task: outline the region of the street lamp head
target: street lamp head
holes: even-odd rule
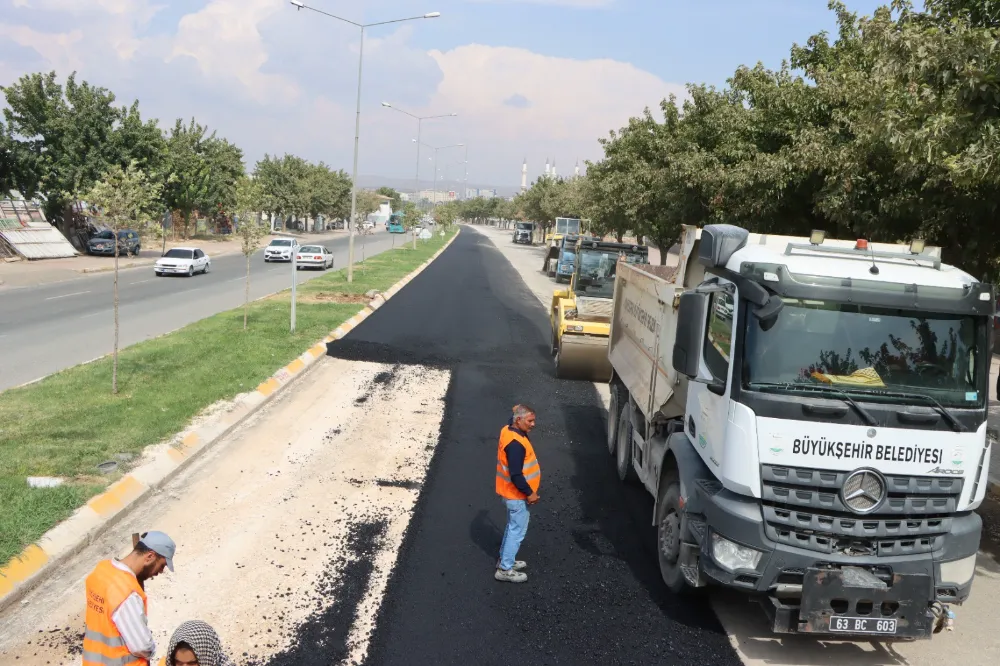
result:
[[[380,104],[384,107],[388,108],[392,108],[392,105],[389,103],[384,101]]]
[[[449,114],[454,117],[458,116],[458,114],[453,112],[453,113]]]
[[[427,19],[440,17],[440,12],[431,12],[424,14],[423,18]]]
[[[305,7],[303,3],[297,0],[290,0],[290,4],[294,6],[299,10],[303,9]]]

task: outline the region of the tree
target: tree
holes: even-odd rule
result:
[[[377,189],[376,192],[381,195],[392,198],[390,204],[393,211],[396,211],[402,208],[402,200],[400,194],[393,188],[386,186],[382,186]]]
[[[249,305],[250,281],[251,258],[260,246],[260,242],[270,230],[261,223],[260,214],[262,209],[263,195],[261,185],[251,178],[243,176],[235,184],[235,198],[234,211],[238,217],[237,226],[237,233],[241,239],[241,250],[246,259],[245,295],[244,314],[244,331],[247,330]]]
[[[204,212],[231,207],[235,196],[235,182],[244,172],[242,153],[237,147],[225,140],[216,137],[215,133],[207,135],[207,128],[198,124],[193,118],[187,126],[178,118],[166,142],[166,156],[164,201],[170,209],[180,211],[182,217],[183,235],[189,238],[191,214],[196,210]]]
[[[43,196],[46,218],[67,227],[72,215],[72,207],[81,192],[87,192],[114,164],[124,168],[135,159],[141,167],[155,172],[162,145],[154,122],[142,122],[136,103],[128,108],[115,107],[115,95],[104,88],[76,82],[75,72],[68,77],[64,86],[57,82],[55,72],[25,75],[8,87],[0,87],[8,104],[3,113],[7,128],[5,143],[8,162],[12,165],[13,183],[25,197]]]
[[[356,210],[357,220],[365,220],[371,214],[377,211],[381,203],[381,199],[378,193],[368,190],[358,190],[356,197]]]
[[[113,166],[102,179],[95,184],[86,198],[99,212],[104,221],[115,235],[114,273],[113,294],[114,328],[112,384],[112,394],[118,394],[117,382],[119,337],[119,292],[118,287],[120,250],[118,240],[118,232],[130,228],[140,233],[161,229],[153,221],[160,192],[160,184],[152,180],[138,167],[137,162],[132,162],[125,170],[117,165]]]

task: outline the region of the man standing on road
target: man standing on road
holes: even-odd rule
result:
[[[507,509],[507,521],[495,574],[496,581],[519,583],[527,581],[527,576],[523,571],[527,563],[514,559],[527,530],[529,518],[528,505],[539,502],[540,467],[528,435],[535,426],[535,412],[529,406],[519,404],[513,408],[512,423],[502,429],[499,437],[496,472],[496,492],[502,499]]]
[[[113,559],[101,561],[86,579],[86,627],[83,646],[83,666],[107,666],[111,664],[148,666],[156,647],[147,622],[147,599],[144,587],[146,581],[160,574],[165,567],[174,570],[173,559],[176,548],[175,543],[165,533],[152,531],[143,533],[131,552],[123,560]]]

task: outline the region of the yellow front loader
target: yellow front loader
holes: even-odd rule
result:
[[[568,287],[554,291],[550,311],[550,318],[552,333],[552,349],[557,377],[605,382],[610,380],[612,370],[607,353],[616,269],[619,260],[635,263],[648,263],[648,249],[643,246],[581,239],[577,241],[574,271]]]

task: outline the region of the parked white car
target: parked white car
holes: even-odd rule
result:
[[[265,249],[264,254],[264,258],[265,262],[278,261],[285,261],[290,262],[292,259],[292,253],[298,250],[299,246],[298,240],[294,238],[274,238]]]
[[[299,248],[296,254],[296,269],[309,268],[319,268],[323,270],[333,267],[334,261],[334,257],[331,251],[324,246],[316,245],[307,245]]]
[[[155,276],[161,276],[171,274],[185,275],[190,277],[197,273],[207,273],[210,269],[210,259],[201,249],[192,247],[181,247],[168,250],[154,265]]]

